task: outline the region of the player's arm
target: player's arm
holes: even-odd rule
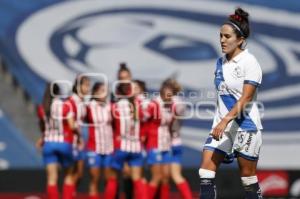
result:
[[[76,123],[74,115],[74,111],[70,102],[68,101],[63,104],[63,116],[67,121],[69,127],[73,132],[79,136],[80,136],[79,133],[80,133],[78,129],[78,125]]]

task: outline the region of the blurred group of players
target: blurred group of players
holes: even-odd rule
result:
[[[38,107],[38,114],[42,136],[37,142],[37,146],[41,147],[47,174],[47,195],[49,199],[58,199],[60,195],[58,189],[58,175],[60,168],[64,168],[64,181],[62,191],[62,199],[76,198],[77,187],[82,177],[85,165],[89,170],[89,199],[100,199],[99,189],[100,173],[104,175],[105,183],[104,193],[100,195],[106,199],[114,199],[119,197],[120,183],[118,179],[122,179],[126,199],[132,198],[137,199],[169,198],[170,190],[169,181],[173,180],[182,197],[186,199],[192,199],[191,190],[186,180],[181,173],[182,144],[180,137],[180,117],[184,112],[185,107],[177,94],[181,91],[181,87],[175,79],[167,79],[161,84],[159,95],[150,98],[147,92],[145,82],[138,80],[133,80],[131,72],[125,63],[121,63],[118,73],[118,81],[113,92],[109,95],[108,86],[103,82],[93,82],[88,76],[82,75],[77,76],[70,96],[61,98],[62,89],[58,83],[49,83],[45,91],[43,102]],[[84,127],[88,129],[87,138],[83,140],[82,131]],[[147,180],[144,174],[148,167],[152,176]]]

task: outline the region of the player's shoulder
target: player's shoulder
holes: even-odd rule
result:
[[[244,53],[243,59],[241,59],[242,62],[247,63],[258,64],[258,62],[254,54],[248,50],[246,49]]]

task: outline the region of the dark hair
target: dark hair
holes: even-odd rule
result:
[[[132,91],[131,84],[129,81],[128,83],[126,82],[122,83],[121,83],[117,85],[116,90],[116,91],[118,95],[123,95],[121,96],[126,97],[130,96]]]
[[[60,89],[58,84],[56,83],[48,83],[45,90],[43,98],[43,102],[42,102],[45,113],[47,118],[50,118],[51,110],[51,105],[54,97],[60,94]]]
[[[131,72],[129,68],[128,68],[126,63],[125,62],[121,62],[123,63],[120,63],[118,73],[118,80],[119,78],[120,73],[124,71],[129,73],[131,76]]]
[[[243,9],[239,7],[240,8],[235,9],[235,13],[229,16],[227,22],[224,23],[232,26],[235,32],[238,37],[243,37],[246,39],[249,37],[250,33],[249,18],[248,20],[249,15],[248,12],[244,11]]]
[[[146,84],[144,81],[136,79],[137,80],[132,81],[134,82],[139,86],[143,93],[147,91]]]
[[[97,82],[93,85],[92,90],[92,94],[93,98],[92,96],[91,100],[96,98],[94,96],[95,94],[100,87],[104,86],[104,83],[102,82]]]
[[[75,80],[74,84],[73,85],[72,92],[78,94],[78,82],[80,86],[82,85],[84,81],[88,81],[90,79],[86,76],[84,76],[78,75]]]

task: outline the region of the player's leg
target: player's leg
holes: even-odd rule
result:
[[[192,193],[189,185],[185,178],[183,177],[182,172],[182,168],[181,164],[177,163],[171,163],[171,173],[172,179],[176,185],[177,189],[178,189],[183,199],[191,199],[192,197]]]
[[[144,198],[145,194],[142,178],[142,167],[140,166],[131,166],[131,177],[133,184],[133,193],[134,199],[139,199]]]
[[[59,166],[59,162],[57,157],[55,153],[55,147],[53,144],[49,143],[45,143],[43,147],[43,156],[44,164],[46,165],[47,185],[47,194],[49,199],[57,199],[59,198],[58,185],[57,187],[58,178]]]
[[[90,176],[89,191],[89,199],[99,199],[99,195],[98,188],[100,177],[100,168],[98,167],[91,167],[89,171],[90,172]]]
[[[200,198],[203,199],[215,199],[216,197],[216,192],[215,177],[216,171],[219,166],[223,160],[225,156],[225,154],[214,152],[216,151],[204,150],[202,154],[202,159],[201,168],[199,169],[200,183]]]
[[[126,163],[125,162],[122,172],[122,182],[124,189],[125,197],[126,199],[130,199],[133,198],[133,183],[131,177],[131,170],[128,164]]]
[[[145,194],[146,190],[146,188],[143,181],[142,176],[144,160],[142,153],[131,153],[130,158],[128,161],[131,171],[131,178],[133,182],[134,192],[134,197],[132,198],[139,199],[145,199],[147,196],[147,194]]]
[[[84,172],[84,170],[85,154],[84,154],[85,152],[77,147],[73,149],[73,155],[76,162],[75,163],[75,169],[73,175],[74,182],[76,186],[77,187],[78,187],[83,176]]]
[[[169,199],[170,197],[170,187],[169,183],[170,179],[170,163],[168,162],[165,163],[161,165],[162,176],[161,185],[160,194],[160,198],[164,198]]]
[[[124,167],[124,165],[128,157],[128,152],[123,151],[119,150],[117,150],[113,153],[111,163],[111,167],[114,171],[114,172],[118,174],[118,176],[119,176]],[[116,195],[115,193],[115,198],[118,198],[118,194],[119,190],[118,189]],[[119,186],[116,187],[119,188]],[[113,199],[112,196],[111,198]]]
[[[149,150],[147,154],[147,164],[149,165],[150,169],[151,176],[150,180],[148,184],[148,199],[152,199],[155,197],[158,187],[161,182],[162,178],[162,173],[161,164],[162,156],[160,152],[156,150]]]
[[[56,163],[51,163],[46,166],[47,176],[47,194],[49,199],[58,199],[59,197],[58,189],[57,185],[58,179],[58,175],[59,165]]]
[[[230,138],[230,132],[225,132],[222,137],[222,139],[218,141],[212,138],[214,137],[210,136],[209,136],[204,146],[202,156],[201,166],[199,170],[200,182],[200,198],[203,199],[212,199],[216,198],[217,194],[216,190],[215,179],[216,172],[218,168],[224,159],[224,158],[228,153],[232,151],[232,144],[233,144]]]
[[[157,163],[150,165],[150,168],[151,176],[150,180],[148,184],[148,197],[149,199],[153,199],[155,196],[162,178],[161,165]]]
[[[75,194],[75,185],[73,177],[74,169],[75,169],[74,165],[70,165],[72,166],[66,167],[64,168],[65,178],[64,176],[63,193],[63,199],[73,199]]]
[[[61,143],[59,149],[59,160],[61,164],[64,169],[64,174],[65,174],[64,178],[63,191],[63,199],[73,199],[75,194],[75,184],[74,180],[73,175],[75,169],[75,165],[72,146],[73,145],[65,143]]]
[[[248,160],[242,157],[238,157],[238,162],[240,169],[240,173],[241,179],[246,195],[246,199],[261,199],[262,197],[261,190],[259,186],[258,181],[256,174],[256,168],[257,162],[258,161]]]
[[[106,183],[104,193],[104,199],[111,199],[116,198],[118,189],[118,178],[117,171],[113,169],[109,166],[110,167],[105,167],[104,171],[105,175]]]
[[[172,162],[170,166],[171,168],[171,175],[172,179],[176,185],[176,186],[180,193],[183,199],[191,199],[192,197],[192,193],[189,185],[185,178],[183,177],[182,172],[181,160],[182,156],[182,146],[173,146],[172,149],[172,158],[171,160]]]
[[[256,174],[257,163],[260,149],[261,145],[261,131],[255,132],[238,132],[235,141],[235,147],[234,149],[236,153],[240,171],[241,180],[245,190],[246,195],[246,199],[261,199],[262,197],[261,191],[259,186],[258,181]]]
[[[100,155],[94,152],[90,151],[89,150],[86,154],[86,162],[89,168],[90,179],[89,186],[89,199],[99,199],[99,195],[98,188],[100,178],[100,174],[101,162],[104,160],[102,160]]]

